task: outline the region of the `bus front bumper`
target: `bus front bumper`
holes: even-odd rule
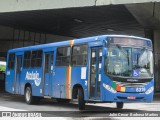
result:
[[[153,98],[154,90],[148,94],[145,93],[147,92],[141,93],[133,93],[119,92],[115,92],[113,93],[112,91],[104,90],[104,91],[101,98],[102,98],[102,101],[111,102],[152,102],[153,100]]]

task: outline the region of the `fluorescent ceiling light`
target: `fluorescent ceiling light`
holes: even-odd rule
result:
[[[107,27],[107,31],[111,31],[109,32],[116,31],[114,29],[108,28]]]
[[[83,21],[78,19],[74,19],[75,22],[82,23]]]

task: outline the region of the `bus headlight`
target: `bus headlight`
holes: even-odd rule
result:
[[[104,83],[103,82],[103,87],[107,89],[109,91],[113,93],[117,93],[115,92],[117,91],[110,86]]]
[[[154,89],[153,85],[152,87],[151,87],[144,93],[146,94],[150,94]]]

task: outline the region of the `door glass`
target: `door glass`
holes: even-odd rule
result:
[[[91,73],[90,71],[91,75],[90,86],[90,95],[91,97],[95,97],[95,93],[96,81],[96,49],[92,49],[91,54]]]
[[[17,74],[19,74],[21,70],[22,64],[22,57],[21,56],[17,56],[17,65],[16,70]]]
[[[50,69],[51,74],[53,71],[53,59],[54,55],[52,54],[51,53],[50,64],[51,64]]]
[[[101,65],[102,61],[102,49],[99,47],[94,47],[96,48],[92,48],[91,51],[91,70],[90,74],[91,72],[90,87],[90,97],[93,98],[98,99],[100,96],[100,89],[101,75],[101,71],[102,63]]]
[[[22,56],[16,56],[16,72],[14,85],[15,93],[20,93],[20,83],[21,77],[20,79],[21,75],[22,61]]]
[[[51,53],[46,53],[45,56],[45,73],[51,73],[53,70],[53,54]]]
[[[97,97],[100,97],[100,86],[101,78],[101,74],[102,60],[102,49],[101,48],[97,49],[99,50],[98,63],[98,75],[97,88]]]
[[[49,67],[50,69],[49,65],[49,62],[50,54],[45,54],[45,73],[49,73],[50,71]]]
[[[52,86],[53,72],[53,59],[54,53],[52,52],[47,52],[49,53],[45,53],[45,62],[44,75],[45,73],[44,78],[44,95],[48,95],[46,96],[50,95],[48,96],[52,95]]]

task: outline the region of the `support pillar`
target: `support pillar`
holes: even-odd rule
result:
[[[154,45],[153,43],[154,49],[154,63],[155,63],[154,67],[154,71],[155,75],[154,73],[155,79],[155,90],[156,92],[160,92],[160,31],[156,30],[154,32]]]

